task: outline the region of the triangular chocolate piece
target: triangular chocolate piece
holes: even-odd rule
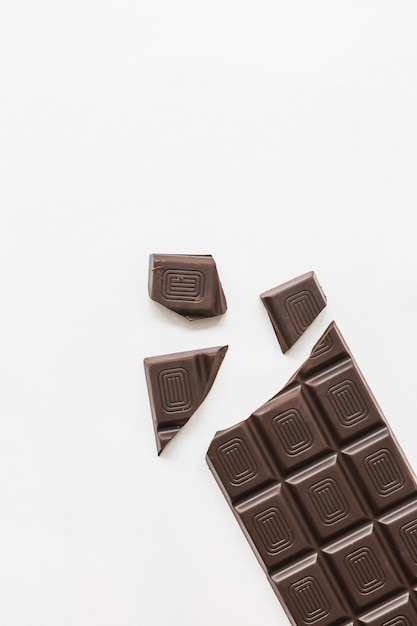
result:
[[[145,358],[144,363],[151,408],[157,447],[158,456],[165,447],[197,410],[210,390],[229,346],[216,347]]]

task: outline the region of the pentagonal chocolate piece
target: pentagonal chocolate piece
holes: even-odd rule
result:
[[[210,390],[227,350],[228,346],[223,346],[145,358],[144,363],[150,401],[156,440],[158,455],[196,411]]]
[[[169,309],[191,320],[213,317],[224,313],[227,308],[227,304],[214,260],[211,255],[173,255],[151,254],[149,270],[149,294],[152,299]]]
[[[326,297],[313,272],[309,272],[287,282],[264,293],[260,296],[269,316],[283,353],[287,352],[319,314],[326,305]]]

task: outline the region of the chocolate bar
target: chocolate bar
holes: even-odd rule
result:
[[[314,348],[309,358],[281,391],[244,421],[215,435],[207,454],[207,461],[231,508],[293,625],[298,626],[417,626],[417,480],[336,325],[332,323]]]
[[[222,315],[227,309],[227,304],[214,260],[211,255],[173,255],[151,254],[149,268],[149,296],[155,301],[169,309],[185,317],[190,321]]]
[[[261,294],[261,299],[267,311],[283,353],[289,350],[323,309],[326,305],[326,297],[313,272],[309,272]]]
[[[229,346],[223,346],[144,358],[144,364],[156,440],[158,455],[187,422],[199,407],[210,390]]]

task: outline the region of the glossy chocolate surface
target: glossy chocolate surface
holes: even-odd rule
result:
[[[153,421],[158,454],[158,456],[169,442],[188,421],[199,407],[210,390],[226,353],[228,346],[217,347],[145,358],[144,364]]]
[[[259,295],[267,311],[283,353],[289,350],[323,309],[326,305],[326,297],[313,272],[309,272],[276,287]]]
[[[383,415],[336,325],[332,323],[314,348],[309,358],[284,388],[243,422],[216,434],[208,450],[207,461],[229,504],[292,623],[297,626],[417,626],[417,497],[416,480]]]
[[[222,315],[227,309],[227,304],[214,260],[211,255],[174,255],[150,254],[148,293],[152,299],[165,307],[185,317],[190,321]]]

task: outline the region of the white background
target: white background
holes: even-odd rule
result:
[[[222,626],[287,625],[287,620],[206,465],[205,453],[214,432],[244,419],[287,381],[332,319],[336,320],[413,466],[417,468],[415,382],[417,339],[416,230],[417,188],[417,6],[414,0],[327,2],[153,0],[0,0],[0,626]],[[231,346],[208,398],[189,423],[157,459],[142,361],[143,357],[227,343]],[[147,258],[150,252],[213,254],[230,307],[218,320],[189,323],[147,298]],[[329,299],[326,310],[287,356],[282,355],[258,294],[308,270],[314,270]]]

